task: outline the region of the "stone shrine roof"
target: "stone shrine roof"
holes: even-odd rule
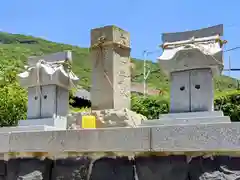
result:
[[[18,75],[20,79],[22,86],[26,87],[30,87],[38,85],[57,84],[61,83],[64,86],[69,86],[68,88],[74,87],[77,83],[79,79],[70,69],[68,70],[63,64],[57,63],[50,63],[43,60],[41,60],[34,66],[32,66],[28,67],[26,71]]]
[[[219,43],[214,40],[217,39],[217,36],[211,36],[213,37],[205,38],[199,38],[191,41],[178,41],[174,43],[165,43],[164,45],[168,46],[165,48],[163,53],[159,58],[159,59],[164,60],[170,60],[174,58],[176,58],[177,55],[183,51],[187,51],[193,49],[197,50],[206,55],[209,55],[213,56],[221,52],[222,50]]]
[[[191,69],[206,68],[212,68],[214,73],[219,73],[223,67],[222,52],[222,48],[218,34],[217,36],[213,36],[202,38],[193,38],[188,40],[172,42],[168,43],[168,42],[164,43],[163,46],[164,50],[162,54],[158,59],[161,67],[167,74],[174,71],[179,71]]]

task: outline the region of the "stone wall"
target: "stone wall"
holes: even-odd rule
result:
[[[240,176],[240,153],[238,153],[240,148],[240,123],[230,123],[187,125],[176,125],[149,127],[123,128],[111,128],[55,131],[15,132],[8,133],[10,130],[0,133],[0,142],[1,140],[0,152],[3,156],[0,162],[0,180],[72,180],[156,180],[198,180],[237,180]]]
[[[186,156],[168,156],[164,157],[156,156],[140,156],[130,159],[127,157],[117,157],[113,158],[109,157],[104,157],[93,161],[89,156],[82,156],[80,157],[71,157],[63,159],[52,160],[48,159],[41,160],[36,158],[14,159],[9,160],[8,162],[0,161],[0,180],[42,180],[40,179],[49,180],[208,180],[237,180],[240,176],[240,158],[223,156],[218,156],[211,158],[195,157],[188,163]]]

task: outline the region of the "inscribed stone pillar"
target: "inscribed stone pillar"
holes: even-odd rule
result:
[[[106,26],[101,28],[91,29],[91,58],[93,67],[92,70],[92,82],[91,95],[92,109],[94,110],[113,109],[130,108],[130,88],[131,84],[130,67],[130,48],[129,33],[117,27],[113,26]]]

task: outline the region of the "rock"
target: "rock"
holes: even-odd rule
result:
[[[81,157],[69,157],[65,159],[59,159],[55,161],[54,166],[52,170],[52,176],[51,180],[83,180],[87,179],[88,176],[89,166],[91,162],[91,159],[87,157],[83,156]]]
[[[108,110],[103,110],[93,111],[92,114],[93,115],[96,117],[98,125],[98,127],[103,127],[101,128],[110,127],[135,127],[142,123],[142,121],[147,119],[146,117],[142,115],[128,109],[122,109],[118,110],[112,109],[106,109]]]
[[[134,180],[135,174],[134,169],[132,163],[133,162],[129,160],[128,157],[120,157],[112,158],[104,157],[95,161],[92,168],[91,173],[89,180]]]
[[[42,179],[46,180],[50,180],[50,177],[52,165],[52,160],[48,159],[41,160],[36,158],[18,158],[16,159],[10,159],[7,164],[7,179],[12,180],[16,179],[19,180],[42,180]]]
[[[71,112],[73,113],[69,113],[67,117],[67,129],[81,129],[81,120],[83,115],[91,115],[91,112]]]
[[[212,158],[195,157],[189,164],[189,178],[192,179],[206,180],[207,179],[232,180],[238,180],[240,176],[240,166],[239,168],[240,159],[239,157],[221,156],[216,156]]]
[[[186,157],[184,156],[150,156],[148,157],[136,157],[135,160],[136,167],[136,171],[138,178],[138,180],[187,180],[188,178],[188,165],[186,161]]]
[[[144,116],[135,112],[125,108],[126,109],[114,110],[116,109],[97,110],[90,112],[74,112],[69,114],[68,117],[68,129],[81,129],[81,119],[83,115],[92,115],[96,117],[97,123],[97,128],[114,127],[135,127],[142,123],[143,120],[147,120],[148,119]]]

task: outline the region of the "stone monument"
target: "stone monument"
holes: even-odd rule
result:
[[[158,58],[161,69],[169,76],[171,81],[170,102],[170,114],[160,116],[160,120],[156,121],[146,122],[147,124],[152,123],[162,124],[181,123],[205,123],[213,121],[214,122],[230,122],[230,117],[225,117],[221,111],[215,112],[214,109],[214,84],[213,77],[221,74],[223,67],[223,54],[222,50],[223,42],[220,38],[223,34],[223,26],[221,25],[211,27],[193,31],[174,33],[167,33],[162,35],[163,46],[163,54]],[[178,122],[173,120],[178,119]]]
[[[130,60],[130,34],[124,30],[121,29],[115,26],[106,26],[104,27],[98,28],[91,30],[91,57],[93,66],[92,71],[92,85],[91,92],[92,114],[97,118],[99,126],[97,127],[135,127],[141,123],[141,121],[147,118],[130,110],[131,96],[131,70],[132,66]]]
[[[130,64],[130,37],[129,33],[115,26],[106,26],[101,28],[91,29],[91,58],[93,66],[92,71],[92,83],[91,94],[92,110],[115,109],[130,108],[130,95],[131,87]]]
[[[24,87],[28,89],[28,101],[27,120],[19,120],[19,126],[41,126],[44,128],[49,129],[53,128],[66,129],[67,123],[67,118],[69,103],[69,89],[75,86],[78,80],[78,77],[74,75],[71,69],[72,60],[71,51],[67,51],[63,52],[60,52],[44,56],[32,57],[29,58],[28,63],[29,66],[27,70],[19,75],[20,79],[20,84]]]
[[[240,176],[240,152],[240,143],[239,139],[240,135],[240,122],[228,122],[221,112],[214,112],[210,104],[201,102],[201,106],[193,106],[194,110],[190,107],[178,108],[173,98],[172,103],[171,113],[155,121],[147,121],[156,123],[143,127],[126,128],[112,127],[99,129],[75,130],[64,130],[57,128],[47,131],[44,130],[34,131],[25,130],[14,132],[9,127],[5,128],[0,128],[0,139],[1,143],[0,150],[0,180],[28,179],[32,180],[36,179],[53,180],[60,179],[73,180],[150,180],[157,180],[161,179],[174,180],[238,180]],[[59,82],[66,78],[64,71],[59,72],[59,77],[64,74],[63,79],[59,80],[56,73],[58,68],[54,68],[56,64],[51,64],[54,58],[50,58],[52,61],[47,61],[49,56],[45,56],[41,64],[36,60],[28,71],[20,75],[22,85],[28,88],[34,87],[41,90],[44,86],[53,85],[59,86],[67,88],[69,84]],[[204,68],[180,69],[180,71],[188,71],[188,76],[184,73],[180,83],[172,85],[177,89],[187,89],[181,87],[186,84],[186,77],[191,78],[192,70],[200,70],[200,75],[197,79],[203,77],[201,69],[206,69],[207,78],[206,82],[210,82],[209,65],[213,74],[215,74],[211,64],[206,65],[206,60]],[[55,110],[55,113],[46,113],[41,114],[41,109],[34,113],[28,112],[29,122],[33,122],[35,118],[41,118],[50,117],[54,114],[65,115],[66,109],[62,111]],[[197,31],[181,33],[181,37],[189,38],[188,34],[197,38],[209,37],[209,29],[215,28],[208,28]],[[40,78],[36,82],[36,76],[40,66],[42,71],[41,76],[45,75],[51,79],[42,82]],[[196,81],[196,85],[198,90],[205,86],[201,81]],[[186,52],[193,52],[191,61],[195,59],[196,47]],[[179,40],[179,34],[169,34],[170,39],[176,36],[174,42]],[[35,99],[34,97],[40,94],[30,92],[28,97]],[[46,73],[45,65],[53,67]],[[177,65],[172,72],[167,74],[174,76],[176,67],[180,67]],[[216,122],[223,117],[226,121],[224,123]],[[220,62],[219,68],[214,69],[220,72],[222,66]],[[70,76],[73,82],[78,79],[74,76]],[[196,40],[188,45],[197,45]],[[54,96],[57,95],[57,91],[51,91]],[[204,39],[204,45],[210,45]],[[33,123],[29,123],[31,128],[34,128]],[[184,51],[179,51],[180,56]],[[210,93],[210,88],[205,92]],[[60,81],[52,81],[56,78]],[[44,124],[37,120],[38,124]],[[187,123],[182,120],[189,120]],[[200,94],[205,94],[201,90]],[[186,99],[191,98],[186,95]],[[196,111],[195,107],[200,107]],[[219,38],[217,41],[221,44]],[[57,58],[58,61],[63,58]],[[166,58],[166,61],[172,61]],[[32,99],[29,104],[33,103]],[[175,62],[179,62],[177,58]],[[29,79],[30,82],[24,80]],[[64,100],[63,105],[66,105]],[[58,108],[57,104],[54,107]]]

